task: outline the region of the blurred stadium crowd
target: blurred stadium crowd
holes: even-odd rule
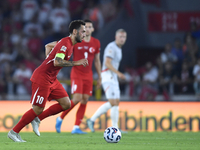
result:
[[[31,95],[31,85],[30,78],[34,69],[45,59],[44,50],[44,45],[53,41],[58,40],[68,35],[68,25],[72,20],[88,18],[93,21],[95,29],[94,36],[108,22],[112,20],[118,15],[119,11],[122,7],[126,7],[126,11],[132,12],[128,10],[127,0],[123,1],[124,0],[8,0],[4,1],[0,1],[0,68],[0,100],[6,100],[8,95]],[[196,23],[194,21],[191,25],[191,30],[185,34],[184,41],[178,38],[174,40],[174,44],[168,43],[164,46],[164,50],[159,55],[155,61],[151,62],[146,62],[145,66],[132,68],[126,67],[125,72],[127,79],[126,81],[120,81],[122,90],[122,94],[130,96],[137,96],[137,100],[154,100],[157,95],[159,94],[163,95],[163,100],[170,100],[170,95],[185,94],[196,94],[197,98],[200,99],[200,31]],[[59,79],[64,80],[69,79],[69,67],[61,71],[58,76]]]
[[[196,100],[200,100],[200,30],[199,30],[196,22],[191,22],[190,29],[185,35],[183,41],[179,38],[175,38],[174,43],[166,43],[166,44],[161,52],[156,58],[156,59],[151,61],[147,61],[145,65],[141,67],[135,69],[131,68],[127,68],[126,71],[129,83],[128,89],[127,89],[126,93],[130,95],[137,95],[139,100],[154,100],[158,94],[163,96],[163,100],[171,100],[171,95],[196,95]]]
[[[31,83],[28,79],[31,77],[32,73],[37,66],[41,64],[45,57],[44,52],[44,45],[48,43],[53,41],[58,40],[68,35],[68,25],[71,20],[88,18],[92,20],[94,24],[95,30],[97,32],[103,27],[105,23],[113,19],[117,14],[122,2],[121,0],[100,0],[96,1],[92,0],[8,0],[4,1],[0,1],[0,49],[0,93],[1,99],[7,99],[7,95],[25,95],[31,93]],[[69,75],[64,76],[61,72],[59,78],[69,79]]]

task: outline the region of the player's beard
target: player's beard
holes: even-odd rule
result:
[[[75,38],[77,42],[78,43],[82,42],[81,38],[78,33]]]

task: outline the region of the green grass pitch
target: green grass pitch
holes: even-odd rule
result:
[[[7,132],[0,132],[0,150],[200,150],[200,132],[141,132],[129,132],[126,134],[122,134],[122,140],[118,143],[108,143],[104,140],[103,136],[103,132],[90,133],[83,135],[72,135],[71,133],[65,132],[59,134],[51,132],[42,132],[40,137],[37,137],[34,133],[30,132],[20,132],[21,138],[27,141],[26,143],[16,143],[7,138]]]

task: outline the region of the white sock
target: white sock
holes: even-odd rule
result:
[[[80,127],[78,125],[74,125],[73,130],[77,129],[78,128]]]
[[[110,103],[111,102],[107,102],[105,103],[98,108],[98,109],[93,115],[90,119],[90,120],[94,122],[98,117],[105,113],[112,107]]]
[[[111,109],[111,114],[112,126],[119,128],[118,127],[119,112],[119,106],[113,106]]]

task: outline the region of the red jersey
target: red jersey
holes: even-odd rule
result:
[[[76,43],[78,44],[74,45],[73,60],[74,61],[75,61],[86,58],[88,61],[88,63],[89,65],[85,67],[83,66],[73,66],[72,69],[71,74],[71,78],[79,78],[81,77],[83,79],[92,79],[93,74],[92,71],[92,66],[95,55],[99,53],[100,51],[100,43],[98,39],[91,37],[90,41],[89,42],[85,42],[84,40],[80,43]]]
[[[30,80],[35,83],[45,85],[51,85],[56,80],[58,72],[64,67],[62,67],[54,66],[54,62],[55,56],[57,53],[61,53],[65,54],[65,60],[69,60],[73,52],[73,47],[74,47],[70,38],[71,37],[64,37],[66,38],[62,38],[56,45],[48,55],[41,65],[37,68],[35,70],[32,75],[32,76]]]

